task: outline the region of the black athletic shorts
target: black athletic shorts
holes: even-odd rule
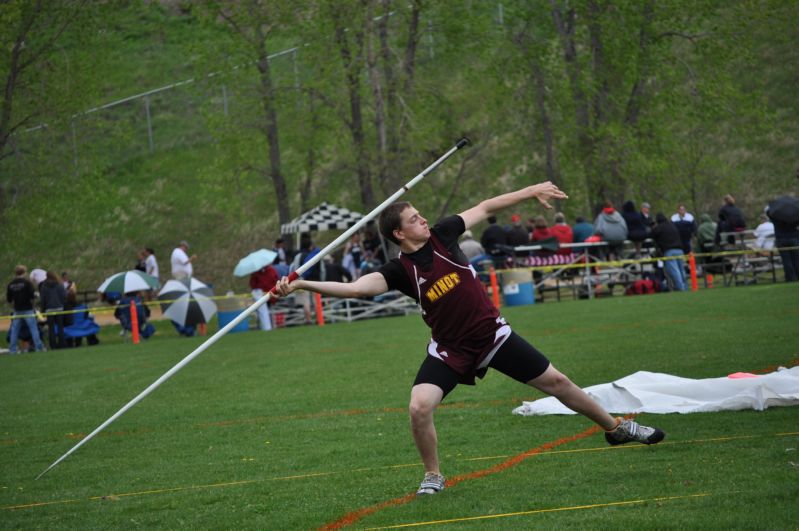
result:
[[[496,353],[489,364],[490,367],[522,383],[526,383],[542,374],[550,366],[550,361],[539,351],[513,331]],[[454,389],[459,382],[461,377],[441,360],[426,354],[413,385],[424,383],[432,384],[442,388],[445,397]]]

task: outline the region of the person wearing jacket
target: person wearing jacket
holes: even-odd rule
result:
[[[639,258],[643,241],[649,236],[649,228],[643,214],[637,210],[633,201],[629,200],[623,205],[621,214],[627,226],[628,232],[628,238],[635,244],[635,257]]]
[[[594,234],[601,235],[602,239],[608,243],[608,259],[614,259],[620,258],[621,250],[624,242],[628,236],[628,228],[624,219],[620,213],[616,211],[611,201],[607,200],[604,204],[602,210],[594,221]]]
[[[40,337],[34,309],[35,290],[32,283],[26,278],[27,268],[23,265],[16,265],[15,270],[15,278],[7,285],[6,301],[12,305],[14,317],[11,321],[9,337],[9,351],[12,355],[18,353],[18,343],[23,323],[27,325],[37,353],[45,349]]]
[[[41,308],[47,319],[49,345],[51,349],[62,348],[66,347],[66,342],[64,332],[65,321],[63,312],[66,301],[66,291],[62,283],[54,271],[47,271],[45,281],[41,283],[39,287],[41,300]],[[51,315],[54,311],[56,315]]]
[[[652,231],[652,237],[659,251],[660,256],[667,258],[679,256],[683,255],[682,241],[679,232],[672,222],[667,219],[663,213],[657,213],[656,218],[656,224]],[[674,291],[686,291],[684,263],[683,258],[671,258],[664,261],[664,268],[666,275],[671,281]]]

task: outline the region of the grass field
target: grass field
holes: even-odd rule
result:
[[[542,394],[492,372],[475,387],[458,387],[436,414],[443,472],[458,482],[437,496],[416,500],[409,496],[423,474],[409,432],[406,408],[410,384],[423,355],[428,332],[417,316],[336,325],[228,335],[103,432],[37,482],[36,475],[202,342],[163,335],[139,346],[119,343],[66,351],[0,357],[0,527],[45,529],[186,528],[310,529],[345,521],[357,528],[408,526],[487,529],[552,528],[751,528],[796,529],[799,516],[799,408],[688,415],[640,415],[640,421],[663,428],[669,434],[662,445],[609,448],[587,420],[576,416],[522,417],[511,415],[511,409]],[[581,386],[607,382],[642,369],[700,379],[799,363],[799,285],[777,285],[515,307],[502,311],[516,330],[546,352],[554,364]]]

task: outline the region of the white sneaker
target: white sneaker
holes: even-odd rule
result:
[[[622,419],[619,424],[614,430],[605,432],[605,437],[607,442],[612,445],[618,445],[630,442],[638,442],[649,445],[661,442],[665,437],[665,433],[660,429],[641,425],[632,420]]]
[[[417,492],[417,496],[435,494],[441,491],[445,488],[445,478],[443,475],[427,472],[424,477]]]

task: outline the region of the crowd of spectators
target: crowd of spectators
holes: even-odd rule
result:
[[[735,243],[735,233],[747,230],[746,217],[736,204],[734,197],[728,194],[724,196],[715,221],[709,213],[702,213],[698,219],[681,202],[670,217],[660,211],[652,217],[650,204],[643,201],[639,210],[632,200],[625,201],[619,213],[611,201],[605,201],[598,209],[592,223],[582,216],[575,217],[573,225],[569,225],[563,212],[555,213],[551,226],[543,215],[531,217],[523,224],[521,214],[512,214],[507,225],[501,226],[495,217],[490,217],[478,243],[470,230],[464,232],[460,244],[469,261],[489,260],[502,267],[516,248],[533,245],[538,255],[571,254],[573,244],[604,241],[604,259],[639,258],[645,248],[654,256],[663,258],[663,272],[675,291],[686,290],[684,255],[692,252],[707,256]],[[33,270],[29,277],[25,265],[15,267],[15,278],[7,285],[7,297],[14,314],[7,336],[11,352],[45,350],[44,336],[50,349],[62,349],[81,345],[84,336],[90,346],[100,342],[95,333],[72,336],[68,330],[76,323],[85,324],[90,318],[84,308],[77,305],[77,287],[65,271],[59,276],[53,271]],[[366,230],[352,236],[343,249],[326,257],[303,274],[304,278],[316,280],[351,281],[378,268],[386,261],[385,245],[374,231]],[[758,216],[759,222],[753,230],[757,249],[766,252],[778,247],[787,281],[796,281],[799,273],[799,220],[782,213],[773,216],[768,207]],[[298,269],[320,252],[308,233],[300,238],[299,249],[293,252],[282,238],[275,239],[273,249],[276,259],[250,275],[249,283],[253,298],[257,300],[274,287],[278,279]],[[132,330],[131,308],[135,306],[141,334],[146,338],[156,331],[148,321],[150,311],[146,301],[152,300],[152,291],[103,294],[106,301],[117,305],[116,316],[122,327],[121,336]],[[189,242],[181,241],[170,255],[171,276],[176,280],[192,277],[197,254],[189,254]],[[155,251],[146,246],[138,252],[134,267],[160,281],[161,275]],[[296,301],[302,306],[306,323],[312,322],[311,299],[309,293],[297,292]],[[259,329],[271,330],[272,322],[268,305],[262,305],[258,313]],[[195,327],[173,322],[179,334],[189,336],[195,335]],[[787,202],[799,212],[799,198],[784,196],[770,203]],[[632,242],[634,249],[630,255],[622,256],[626,241]],[[711,257],[699,263],[709,264]]]
[[[624,201],[621,212],[616,210],[614,204],[608,200],[598,207],[592,224],[582,216],[577,216],[571,226],[567,224],[563,213],[555,212],[552,225],[541,215],[528,218],[525,236],[520,230],[520,214],[512,214],[508,224],[503,227],[496,218],[490,218],[480,240],[484,255],[475,259],[488,258],[500,268],[512,263],[509,256],[525,256],[528,251],[514,249],[537,244],[536,256],[546,256],[553,253],[571,253],[574,246],[569,244],[603,242],[600,257],[604,259],[640,258],[645,248],[651,256],[663,258],[663,274],[670,282],[672,290],[682,291],[686,289],[685,263],[682,257],[691,253],[709,254],[721,251],[734,245],[736,234],[747,229],[746,217],[736,204],[734,197],[728,194],[723,197],[715,222],[709,212],[699,215],[699,223],[683,202],[677,205],[671,217],[660,211],[653,216],[649,202],[642,202],[639,210],[632,200]],[[753,229],[757,248],[767,251],[779,246],[787,282],[796,280],[799,269],[799,250],[782,249],[799,246],[799,230],[796,223],[772,220],[767,208],[759,217],[760,223]],[[557,251],[544,244],[554,240],[561,246]],[[473,236],[463,237],[463,244],[473,247]],[[631,242],[633,250],[628,255],[623,254],[627,242]]]

